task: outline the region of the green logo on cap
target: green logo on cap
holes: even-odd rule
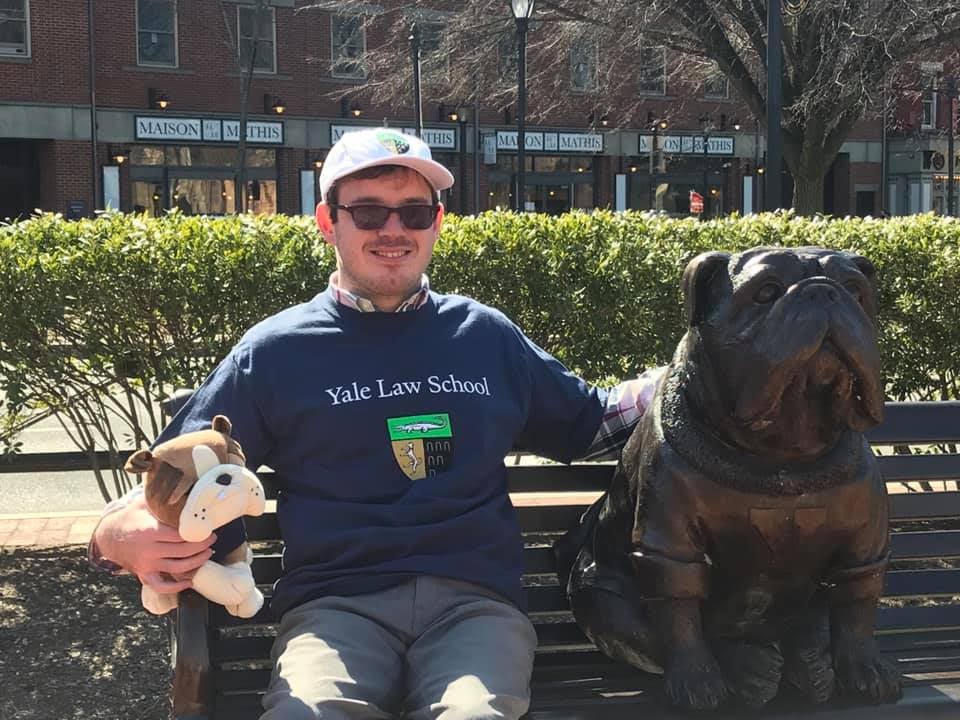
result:
[[[410,148],[409,144],[403,137],[398,134],[387,131],[381,131],[376,134],[377,139],[386,149],[395,154],[403,154],[408,152]]]

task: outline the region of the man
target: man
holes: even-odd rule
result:
[[[653,389],[650,377],[626,383],[610,393],[588,386],[524,336],[503,314],[469,299],[432,293],[425,274],[443,219],[439,193],[454,182],[420,139],[383,128],[345,134],[331,149],[320,177],[321,200],[315,215],[319,230],[336,251],[337,267],[327,290],[308,302],[283,311],[250,329],[158,439],[208,426],[213,413],[228,415],[251,467],[270,465],[281,480],[278,514],[285,545],[283,577],[276,584],[271,605],[282,621],[273,654],[275,669],[264,703],[266,720],[325,717],[516,718],[526,712],[536,635],[521,606],[522,540],[507,492],[503,456],[515,446],[564,461],[620,447]],[[190,584],[164,581],[161,572],[191,572],[217,550],[225,553],[242,541],[242,525],[233,523],[202,543],[185,543],[151,518],[136,496],[105,516],[90,545],[94,560],[131,571],[160,592],[175,592]]]

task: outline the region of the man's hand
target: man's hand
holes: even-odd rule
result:
[[[181,539],[176,529],[162,524],[150,513],[143,496],[139,495],[122,507],[104,517],[94,532],[93,538],[103,558],[111,561],[137,576],[142,583],[161,593],[175,593],[191,587],[191,579],[196,570],[212,557],[213,551],[210,547],[216,539],[213,534],[201,542],[186,542]]]

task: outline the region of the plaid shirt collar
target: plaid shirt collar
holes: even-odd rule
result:
[[[338,271],[334,271],[329,278],[329,287],[334,297],[340,304],[361,312],[375,312],[378,310],[369,299],[361,297],[339,286],[338,281]],[[422,274],[420,284],[420,288],[398,306],[396,312],[404,312],[418,309],[426,303],[429,295],[429,282],[427,276]]]

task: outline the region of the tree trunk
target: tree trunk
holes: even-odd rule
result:
[[[797,215],[812,215],[823,210],[824,176],[820,171],[809,171],[803,174],[794,175],[793,208]]]

